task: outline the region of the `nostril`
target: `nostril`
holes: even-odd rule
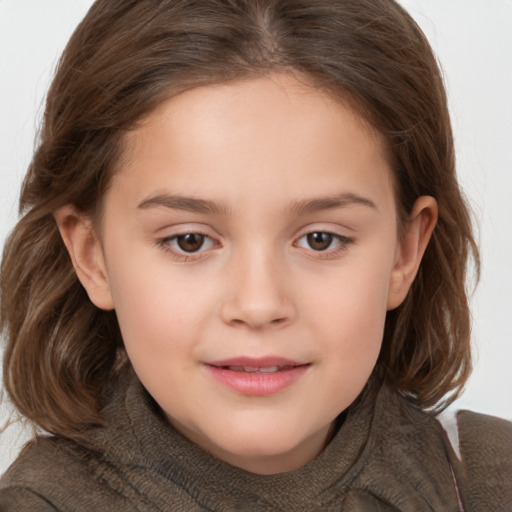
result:
[[[234,317],[228,320],[229,324],[234,327],[247,326],[253,329],[260,330],[265,329],[271,327],[280,327],[286,324],[289,318],[285,316],[280,316],[274,319],[270,318],[262,318],[254,316],[245,318],[241,316],[242,317]]]
[[[270,294],[269,288],[253,285],[249,287],[246,282],[244,287],[240,287],[235,295],[222,302],[220,306],[220,314],[223,322],[234,327],[239,327],[244,325],[253,329],[259,329],[272,326],[273,328],[285,326],[295,315],[295,309],[292,302],[285,297],[280,296],[274,288]]]

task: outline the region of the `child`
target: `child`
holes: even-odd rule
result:
[[[467,412],[458,414],[460,443],[451,444],[434,415],[459,394],[470,372],[469,323],[465,278],[468,257],[478,260],[468,214],[455,177],[452,137],[443,84],[428,42],[408,15],[392,0],[123,0],[97,0],[72,37],[49,92],[41,138],[21,193],[22,217],[5,246],[1,276],[1,322],[7,341],[4,363],[4,384],[18,411],[46,432],[27,447],[0,482],[1,510],[374,510],[511,510],[512,428],[507,422]]]

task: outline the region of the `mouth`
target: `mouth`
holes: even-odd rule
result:
[[[237,366],[228,365],[230,366],[224,366],[218,367],[227,370],[237,372],[254,373],[269,374],[287,370],[294,368],[301,365],[287,365],[277,366],[277,365],[266,367]]]
[[[265,396],[275,394],[280,392],[297,382],[307,371],[311,364],[276,357],[254,358],[245,357],[205,363],[206,368],[214,380],[233,391],[243,395],[252,396]]]

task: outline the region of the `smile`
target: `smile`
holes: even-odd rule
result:
[[[282,366],[258,367],[233,366],[227,366],[222,368],[232,371],[252,373],[265,373],[263,374],[274,373],[280,371],[287,370],[294,367],[290,365],[286,365]]]
[[[250,396],[266,396],[278,393],[291,386],[299,380],[308,370],[311,364],[292,361],[281,358],[262,358],[258,359],[248,358],[235,359],[205,363],[206,368],[210,376],[218,383],[239,394]]]

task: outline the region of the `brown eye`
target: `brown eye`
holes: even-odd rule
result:
[[[328,249],[331,245],[334,237],[333,234],[324,232],[315,232],[307,234],[307,242],[310,248],[316,251],[324,251]]]
[[[198,233],[187,233],[189,234],[181,235],[176,237],[176,242],[179,248],[183,251],[188,253],[192,253],[198,251],[203,247],[205,240],[206,236]]]

